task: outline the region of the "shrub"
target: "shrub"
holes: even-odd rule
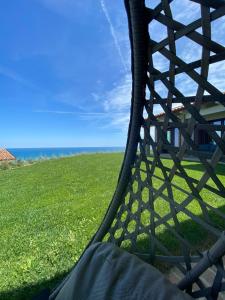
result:
[[[0,164],[0,168],[3,170],[8,170],[10,167],[10,165],[8,161],[4,161]]]
[[[16,166],[19,167],[23,166],[24,165],[24,161],[20,160],[17,160],[16,162]]]
[[[10,167],[10,168],[14,168],[16,165],[16,161],[14,159],[13,161],[9,161],[8,163]]]

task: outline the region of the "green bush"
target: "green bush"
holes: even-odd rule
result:
[[[5,170],[17,168],[21,167],[26,166],[32,165],[35,161],[31,159],[26,161],[24,160],[20,160],[6,161],[2,161],[0,164],[0,170]]]
[[[22,160],[17,160],[16,162],[16,166],[19,167],[20,167],[24,165],[24,161]]]
[[[8,170],[10,167],[10,165],[8,161],[3,161],[0,166],[1,169],[4,170]]]

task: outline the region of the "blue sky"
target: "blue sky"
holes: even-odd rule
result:
[[[0,12],[1,23],[0,30],[1,41],[0,52],[0,63],[1,139],[0,146],[5,147],[108,146],[121,146],[125,145],[129,115],[131,88],[130,63],[130,49],[127,28],[127,20],[122,0],[112,1],[108,0],[17,0],[15,1],[2,1]],[[181,9],[180,0],[174,0],[172,8],[178,20],[188,23],[199,17],[200,13],[199,5],[186,0],[182,0],[183,8]],[[177,41],[177,50],[181,58],[186,62],[200,58],[202,49],[186,38]],[[209,76],[212,82],[220,89],[224,88],[225,65],[220,63],[212,66]],[[195,93],[195,85],[188,76],[181,75],[177,79],[177,85],[184,94],[190,95]],[[214,21],[212,28],[212,33],[215,41],[224,42],[224,22]],[[164,27],[156,22],[150,25],[151,37],[156,40],[161,40],[167,35]],[[168,69],[168,61],[157,53],[154,57],[155,66],[163,72]],[[166,92],[164,87],[159,83],[156,87],[159,93],[164,96]],[[146,2],[154,6],[158,1],[152,0]],[[156,107],[154,111],[160,111],[160,107]],[[220,73],[216,72],[220,67]]]
[[[127,112],[127,105],[130,100],[130,92],[129,63],[130,59],[126,17],[122,0],[117,1],[69,0],[18,0],[16,1],[4,1],[1,5],[0,16],[1,20],[0,33],[1,38],[0,59],[1,120],[3,125],[1,132],[1,146],[12,147],[97,146],[120,146],[125,144],[128,117]],[[123,100],[117,99],[118,93],[122,94]]]

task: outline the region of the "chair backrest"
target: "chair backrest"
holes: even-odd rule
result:
[[[163,270],[174,264],[185,274],[202,258],[202,253],[210,247],[220,236],[225,227],[225,155],[225,21],[225,0],[219,0],[148,0],[125,0],[128,17],[132,57],[132,74],[133,78],[131,116],[126,151],[116,191],[103,223],[95,236],[94,241],[107,240],[127,249],[149,262],[157,264]],[[225,275],[221,260],[218,266],[220,273]],[[204,283],[198,282],[199,288],[204,288]],[[220,289],[225,289],[221,284]]]

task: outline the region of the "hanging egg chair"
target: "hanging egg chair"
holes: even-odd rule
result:
[[[215,40],[211,29],[225,30],[225,0],[193,0],[179,1],[183,11],[174,11],[173,5],[176,0],[145,1],[141,0],[124,0],[128,18],[132,66],[132,92],[130,120],[126,150],[115,193],[101,225],[72,271],[58,287],[49,294],[43,293],[38,299],[64,300],[81,299],[199,299],[225,299],[225,275],[223,257],[225,253],[225,236],[223,232],[225,225],[225,182],[222,182],[218,172],[218,167],[225,172],[225,93],[212,83],[210,73],[212,69],[216,78],[224,78],[223,67],[225,56],[225,48],[221,41]],[[192,168],[199,168],[202,172],[200,177],[194,177],[186,160],[193,161]],[[153,32],[156,23],[162,27],[162,31]],[[186,51],[188,55],[181,57],[179,48]],[[162,62],[161,67],[156,62],[158,56]],[[215,114],[220,115],[220,120],[215,121]],[[160,39],[162,32],[166,35]]]

